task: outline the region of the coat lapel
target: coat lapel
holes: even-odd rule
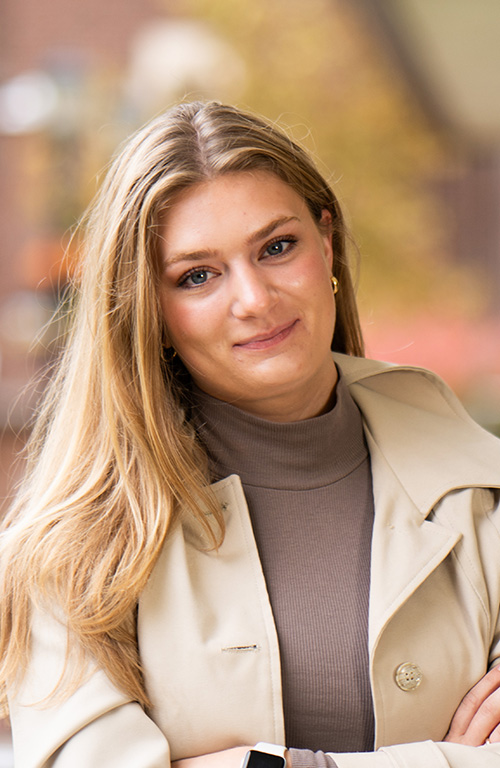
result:
[[[499,487],[500,442],[472,421],[453,394],[440,379],[428,371],[401,368],[378,362],[335,355],[336,361],[362,414],[371,458],[375,514],[372,549],[369,637],[371,650],[375,648],[381,633],[388,620],[449,553],[460,539],[460,535],[426,519],[437,503],[452,490],[468,487]]]
[[[384,628],[402,605],[444,559],[460,539],[461,535],[424,519],[422,515],[402,486],[371,436],[367,433],[372,465],[374,502],[376,511],[373,531],[370,594],[369,639],[370,655],[374,653]]]

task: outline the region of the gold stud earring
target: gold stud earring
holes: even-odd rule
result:
[[[164,361],[168,361],[173,359],[177,356],[177,352],[171,347],[163,346],[161,356]]]
[[[332,275],[330,278],[332,284],[334,296],[337,293],[339,289],[339,283],[336,277]]]

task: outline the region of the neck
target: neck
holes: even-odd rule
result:
[[[273,422],[282,423],[302,421],[318,416],[328,411],[335,400],[335,391],[338,373],[332,357],[331,363],[322,373],[304,381],[300,388],[295,387],[290,392],[281,391],[256,398],[241,398],[230,402],[230,404],[242,411],[256,417]]]
[[[212,480],[218,479],[234,473],[239,474],[243,481],[252,485],[286,489],[302,489],[325,486],[344,476],[366,456],[361,417],[341,377],[335,389],[335,402],[330,410],[316,418],[280,423],[256,417],[243,411],[239,408],[204,393],[194,385],[192,392],[191,421],[210,458]]]

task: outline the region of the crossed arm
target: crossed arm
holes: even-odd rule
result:
[[[455,713],[444,741],[475,746],[480,746],[487,741],[494,742],[500,742],[500,665],[490,670],[465,696]]]
[[[500,664],[488,672],[466,695],[457,709],[453,718],[448,732],[442,741],[474,746],[480,746],[487,741],[494,742],[500,742]],[[177,761],[173,763],[173,768],[239,768],[243,758],[250,746],[233,748],[225,751]],[[292,768],[289,756],[287,762],[287,768]]]

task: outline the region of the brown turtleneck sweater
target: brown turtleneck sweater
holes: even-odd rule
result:
[[[368,666],[368,611],[370,550],[373,515],[373,500],[369,457],[364,438],[361,416],[340,376],[334,405],[328,413],[301,422],[279,423],[262,420],[193,388],[193,423],[208,454],[214,481],[235,472],[241,477],[276,623],[280,648],[286,740],[292,747],[293,768],[312,768],[336,764],[322,752],[369,751],[373,749],[374,725]]]

